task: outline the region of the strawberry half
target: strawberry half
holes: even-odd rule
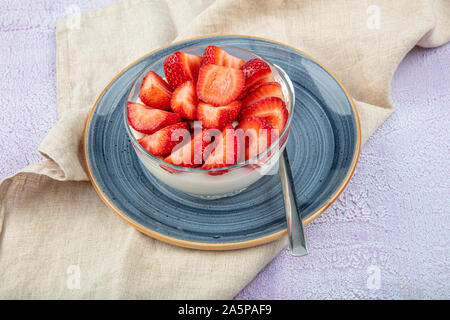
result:
[[[279,135],[282,131],[288,119],[289,113],[283,100],[279,98],[275,97],[270,97],[259,101],[253,104],[242,110],[240,115],[240,119],[243,120],[253,117],[258,117],[265,118],[269,122],[273,129],[277,131]]]
[[[245,151],[245,159],[246,161],[256,156],[261,153],[265,150],[271,145],[272,141],[272,127],[268,121],[264,118],[255,117],[251,117],[243,120],[239,124],[236,129],[237,134]]]
[[[127,109],[127,113],[128,121],[131,127],[137,131],[144,133],[151,134],[166,126],[174,124],[180,122],[182,118],[178,114],[153,108],[137,103],[128,102]]]
[[[166,110],[170,110],[170,100],[172,95],[172,91],[169,85],[157,74],[153,71],[149,71],[144,78],[140,88],[139,97],[144,104],[151,107]]]
[[[197,85],[197,95],[199,99],[207,103],[212,104],[217,106],[222,105],[226,105],[238,98],[244,86],[244,74],[242,70],[238,69],[214,65],[215,64],[208,64],[201,67],[199,73]]]
[[[159,164],[161,165],[158,166],[164,170],[172,174],[174,174],[182,172],[183,171],[179,170],[173,168],[166,165]]]
[[[193,136],[189,143],[185,143],[183,142],[176,146],[175,146],[170,155],[163,160],[174,165],[188,167],[197,167],[203,163],[203,159],[206,159],[216,144],[213,139],[221,135],[221,131],[216,129],[209,129],[205,128]],[[166,170],[172,173],[181,172],[171,168],[161,165]]]
[[[188,126],[187,122],[181,122],[176,124],[168,126],[152,134],[138,140],[142,147],[143,147],[150,153],[155,156],[164,156],[168,155],[177,144],[182,140],[184,136],[189,135]]]
[[[192,120],[196,120],[197,98],[194,83],[191,81],[187,81],[176,88],[173,94],[170,102],[170,106],[172,110],[176,113],[180,114],[180,116],[186,119]]]
[[[164,161],[176,165],[186,167],[197,167],[201,165],[203,161],[203,151],[204,147],[203,138],[203,130],[196,134],[187,142],[182,142],[173,149],[170,155],[165,158]]]
[[[225,50],[213,45],[209,45],[205,50],[203,54],[203,60],[202,64],[204,65],[208,64],[212,64],[234,68],[240,69],[239,68],[246,63],[242,60],[229,54]]]
[[[220,137],[222,133],[221,130],[214,128],[204,128],[202,132],[202,148],[203,160],[206,160],[209,155],[216,145],[218,141],[218,137]]]
[[[268,82],[273,82],[275,81],[271,70],[269,65],[264,61],[260,59],[256,58],[246,62],[240,69],[244,72],[245,80],[245,91],[249,91],[252,87]]]
[[[243,108],[247,107],[259,101],[269,97],[277,97],[284,100],[284,96],[281,89],[281,85],[277,82],[269,82],[260,85],[252,89],[247,97],[243,101]]]
[[[201,121],[203,127],[208,128],[213,128],[222,129],[226,124],[234,122],[238,118],[241,108],[241,101],[235,101],[230,104],[223,106],[215,106],[205,103],[199,103],[197,107],[197,120]]]
[[[217,137],[215,142],[216,144],[213,150],[206,159],[205,162],[201,168],[204,169],[222,168],[224,167],[231,166],[237,163],[239,158],[240,143],[233,127],[231,124],[227,124],[222,131],[221,135]],[[221,170],[216,172],[207,172],[211,175],[217,175],[222,174],[227,172],[229,170]]]
[[[180,85],[189,80],[196,82],[197,81],[198,73],[200,66],[202,62],[202,57],[177,51],[167,58],[164,63],[164,71],[166,78],[172,89],[176,89]]]

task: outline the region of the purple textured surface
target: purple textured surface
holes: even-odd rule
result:
[[[399,67],[392,82],[392,94],[396,111],[375,133],[363,147],[356,173],[345,192],[330,209],[306,228],[310,254],[302,258],[292,258],[285,249],[235,298],[248,299],[395,298],[399,299],[450,298],[450,196],[449,134],[450,122],[450,43],[439,48],[426,50],[418,48],[409,53]],[[76,4],[82,11],[106,6],[116,0],[75,0],[51,1],[1,0],[0,5],[0,118],[0,180],[42,158],[36,151],[41,141],[57,119],[56,104],[56,55],[55,20],[73,13],[70,6]]]

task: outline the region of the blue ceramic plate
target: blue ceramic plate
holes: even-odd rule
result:
[[[134,82],[144,69],[160,58],[194,45],[231,45],[251,51],[282,68],[289,76],[295,88],[296,106],[287,147],[295,181],[298,202],[304,224],[312,221],[334,202],[350,180],[358,159],[360,147],[360,131],[358,115],[351,98],[338,80],[320,64],[304,53],[294,48],[269,40],[245,36],[217,36],[197,38],[179,42],[155,51],[129,66],[112,81],[98,99],[88,118],[85,134],[85,153],[88,170],[94,187],[102,199],[118,216],[143,233],[166,242],[187,247],[211,250],[222,250],[248,247],[271,241],[287,233],[279,175],[266,176],[237,196],[215,200],[203,200],[189,196],[160,183],[145,169],[141,166],[125,130],[122,107]]]

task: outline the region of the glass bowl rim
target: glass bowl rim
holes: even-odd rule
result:
[[[278,66],[273,64],[256,54],[248,50],[239,47],[228,45],[222,45],[221,47],[238,49],[249,53],[254,56],[264,61],[273,69],[277,70],[282,79],[285,83],[288,90],[290,105],[288,118],[282,132],[274,142],[265,150],[254,157],[245,161],[230,166],[208,169],[202,169],[198,167],[193,168],[175,165],[167,162],[153,155],[140,145],[133,133],[128,122],[127,107],[129,101],[128,98],[131,92],[136,86],[137,81],[144,73],[148,73],[151,69],[148,68],[160,61],[167,58],[170,54],[163,57],[154,62],[143,70],[137,77],[133,84],[127,91],[126,96],[127,98],[124,104],[124,120],[127,133],[134,146],[136,146],[143,154],[147,158],[158,163],[158,164],[178,171],[189,172],[215,172],[227,170],[231,170],[252,164],[257,163],[257,160],[268,153],[287,135],[289,138],[290,126],[293,118],[295,106],[295,93],[293,85],[289,77],[283,69]],[[183,49],[188,49],[196,47],[205,47],[205,45],[193,45]],[[283,146],[280,146],[280,150],[286,144],[288,139],[286,138]],[[281,151],[278,156],[278,158],[281,154]]]

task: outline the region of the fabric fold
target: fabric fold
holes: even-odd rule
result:
[[[450,3],[447,1],[433,0],[429,0],[430,8],[432,11],[434,18],[434,26],[422,37],[418,43],[419,46],[427,48],[437,47],[442,45],[450,41]]]
[[[83,145],[83,138],[87,114],[86,109],[82,109],[67,112],[50,131],[41,144],[39,151],[42,155],[55,163],[59,169],[57,177],[53,177],[58,180],[81,181],[89,180],[86,172],[86,166],[84,158]]]

